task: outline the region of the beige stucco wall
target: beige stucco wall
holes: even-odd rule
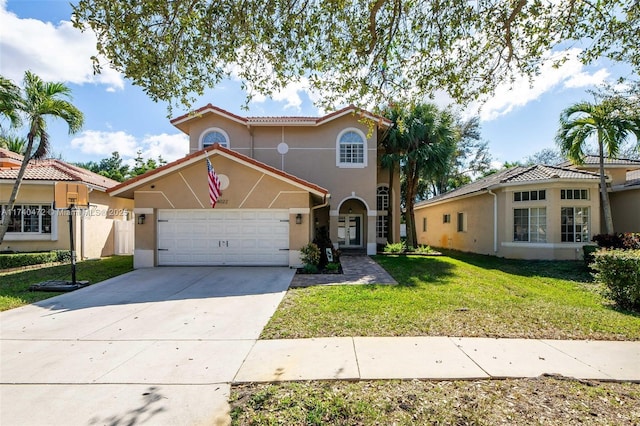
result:
[[[640,186],[635,189],[627,190],[609,193],[615,232],[640,232]]]
[[[202,149],[201,136],[210,129],[218,129],[227,134],[231,149],[325,188],[331,193],[329,212],[330,237],[334,243],[337,239],[337,218],[343,204],[349,200],[359,200],[363,206],[359,212],[364,216],[364,245],[367,250],[375,252],[376,232],[375,228],[376,204],[376,193],[378,184],[389,184],[388,173],[377,166],[377,131],[366,122],[361,122],[357,115],[350,113],[316,126],[247,126],[216,114],[206,114],[185,124],[186,129],[190,136],[190,153]],[[337,165],[336,153],[337,141],[340,133],[348,129],[356,129],[364,135],[367,141],[366,154],[366,167],[341,167]],[[392,199],[395,203],[395,211],[399,212],[400,182],[397,174],[392,190]],[[399,240],[400,214],[393,215],[393,221],[390,225],[394,240]],[[282,156],[277,150],[278,145],[283,142],[288,145],[288,152]],[[320,215],[321,220],[325,222],[325,215]]]
[[[118,220],[123,220],[125,210],[131,213],[133,209],[133,200],[110,197],[100,190],[94,190],[89,193],[90,210],[75,210],[73,220],[75,245],[78,259],[85,258],[97,258],[114,254],[114,244],[113,221]],[[8,233],[0,246],[0,250],[28,251],[68,250],[70,246],[69,223],[69,214],[67,210],[53,210],[51,234],[14,234]],[[36,184],[28,182],[22,183],[16,204],[25,204],[52,205],[54,196],[54,182],[40,182]],[[7,202],[13,185],[0,184],[0,204]]]
[[[219,155],[213,155],[209,158],[222,183],[228,182],[228,187],[224,187],[215,209],[288,209],[290,214],[289,249],[295,252],[310,241],[311,213],[311,197],[308,191],[251,167]],[[176,171],[163,175],[139,187],[134,193],[136,219],[141,214],[145,214],[145,224],[135,224],[135,244],[136,256],[144,260],[136,267],[157,265],[156,217],[158,209],[210,209],[207,176],[207,168],[205,158]],[[302,214],[302,225],[295,225],[296,214]],[[292,262],[296,263],[297,259],[294,255]]]
[[[435,247],[450,248],[463,251],[487,254],[494,254],[493,249],[493,197],[488,194],[482,194],[478,196],[465,198],[447,203],[437,204],[433,207],[419,209],[415,211],[418,243]],[[463,213],[466,219],[466,230],[459,232],[457,225],[457,216],[459,212]],[[451,221],[443,224],[443,218],[446,214],[450,215]],[[426,217],[426,232],[423,224]]]
[[[599,198],[596,182],[551,182],[543,185],[522,185],[505,187],[494,190],[497,198],[497,239],[494,252],[494,200],[492,195],[484,191],[474,196],[463,197],[415,209],[419,243],[428,245],[484,254],[492,254],[508,258],[535,259],[582,259],[582,245],[593,244],[589,241],[569,243],[561,241],[561,207],[589,207],[590,217],[589,222],[591,238],[600,232],[600,219]],[[540,243],[514,241],[514,208],[546,207],[546,242]],[[513,202],[513,191],[529,191],[538,189],[546,189],[546,201]],[[560,200],[560,189],[588,189],[590,193],[590,200]],[[457,231],[457,212],[464,212],[467,220],[467,230],[462,232]],[[443,214],[451,214],[451,222],[447,224],[443,223]],[[427,217],[427,231],[423,232],[423,217]]]

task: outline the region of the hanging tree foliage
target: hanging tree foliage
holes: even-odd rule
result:
[[[147,0],[140,2],[125,0],[79,0],[74,7],[74,26],[91,29],[97,34],[99,54],[109,59],[109,64],[144,89],[151,99],[189,106],[197,95],[232,75],[239,77],[250,95],[257,93],[268,95],[292,82],[308,78],[310,86],[321,91],[325,107],[345,102],[381,104],[380,100],[392,98],[398,101],[431,95],[436,89],[445,89],[459,103],[475,99],[519,74],[534,76],[544,61],[562,62],[567,56],[549,56],[550,50],[559,51],[570,45],[582,47],[581,58],[586,64],[603,56],[630,64],[637,76],[640,64],[637,40],[640,17],[640,2],[636,0],[413,0],[275,0],[261,1],[217,0]],[[104,65],[94,58],[96,72]],[[575,42],[587,39],[583,46]]]

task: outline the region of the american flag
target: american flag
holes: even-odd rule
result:
[[[207,157],[208,181],[209,192],[211,207],[214,208],[217,202],[217,201],[221,194],[220,185],[220,181],[211,163]]]

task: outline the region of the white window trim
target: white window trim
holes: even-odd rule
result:
[[[338,135],[336,139],[336,166],[340,168],[363,168],[367,167],[368,163],[368,141],[366,135],[358,128],[351,127],[342,130]],[[363,141],[363,163],[344,163],[340,162],[340,141],[342,136],[346,133],[352,131],[360,135]]]
[[[29,232],[6,232],[4,240],[7,241],[58,241],[58,210],[53,208],[53,203],[41,202],[28,202],[25,204],[15,202],[15,205],[35,205],[48,206],[51,211],[51,232],[47,233],[37,232],[39,233]]]
[[[230,139],[227,133],[227,132],[220,128],[216,127],[212,127],[208,128],[202,132],[199,138],[199,149],[204,149],[203,142],[204,136],[210,132],[218,132],[222,134],[225,138],[226,140],[226,148],[230,148]]]

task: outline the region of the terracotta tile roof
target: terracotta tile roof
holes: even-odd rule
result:
[[[31,160],[28,165],[23,180],[67,181],[73,181],[82,182],[105,190],[118,184],[118,182],[87,170],[67,163],[57,159],[46,159],[42,160]],[[15,180],[18,175],[20,164],[9,167],[0,167],[0,179]],[[14,153],[13,159],[18,159],[22,161],[23,156]],[[0,155],[8,155],[4,152],[0,152]]]
[[[375,121],[385,127],[391,126],[392,122],[388,119],[351,105],[321,117],[289,116],[273,116],[251,117],[244,117],[237,115],[215,106],[210,103],[198,109],[170,120],[170,121],[176,128],[180,124],[210,112],[223,116],[240,123],[250,125],[278,125],[315,126],[350,113],[355,113]]]
[[[548,181],[561,179],[574,180],[593,180],[597,181],[600,176],[596,173],[556,166],[535,165],[531,166],[518,166],[513,168],[505,169],[496,173],[480,179],[456,189],[416,204],[416,208],[445,200],[472,194],[490,189],[497,188],[508,184],[529,183],[538,183]]]
[[[296,183],[325,196],[329,194],[328,190],[324,188],[300,178],[273,167],[237,152],[221,146],[217,143],[212,146],[196,152],[170,163],[130,179],[107,190],[108,193],[120,193],[129,189],[154,176],[173,169],[179,169],[181,164],[188,163],[192,160],[196,161],[203,158],[208,155],[219,153],[227,157],[232,157],[238,160],[249,164]]]
[[[640,160],[620,158],[604,158],[604,166],[629,166],[633,168],[640,168]],[[589,155],[584,158],[584,163],[580,165],[575,165],[570,161],[566,161],[557,165],[563,167],[580,167],[599,166],[599,156]]]

